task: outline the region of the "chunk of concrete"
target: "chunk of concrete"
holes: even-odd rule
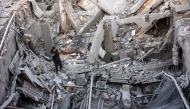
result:
[[[127,49],[129,50],[126,50],[120,53],[120,59],[123,59],[128,57],[133,58],[136,56],[136,51],[132,49]]]
[[[117,95],[116,100],[119,101],[121,100],[121,95]]]
[[[115,61],[119,60],[120,59],[119,54],[119,52],[116,52],[112,53],[112,60]]]
[[[6,26],[8,24],[9,18],[0,18],[0,26]]]
[[[19,70],[21,70],[23,75],[25,78],[26,79],[32,83],[33,83],[34,79],[34,76],[32,72],[31,71],[28,66],[25,66],[23,69],[19,68]]]
[[[88,20],[88,23],[87,21],[79,31],[78,33],[79,35],[87,31],[92,27],[104,16],[104,12],[102,10],[98,9],[94,12],[94,15],[92,16],[90,20]]]
[[[107,52],[106,53],[103,59],[102,60],[107,63],[109,63],[111,61],[112,55],[111,53]]]
[[[110,1],[106,0],[92,0],[92,2],[96,4],[99,8],[103,10],[107,13],[113,15],[114,14],[118,14],[123,11],[126,7],[127,5],[127,1],[125,0],[108,0]]]
[[[112,22],[108,21],[104,23],[104,28],[105,32],[104,39],[104,47],[105,51],[109,53],[113,53],[114,51],[113,43],[112,36],[112,32],[110,28],[111,28],[111,23]]]
[[[98,26],[97,25],[97,29],[94,37],[94,41],[93,41],[91,49],[88,57],[88,61],[91,63],[94,63],[95,62],[95,58],[98,58],[98,53],[101,47],[102,42],[104,38],[103,39],[105,29],[104,31],[103,27],[103,23],[105,22],[100,22]]]
[[[107,93],[103,93],[102,96],[103,98],[108,100],[110,98]]]
[[[41,27],[43,38],[45,44],[46,52],[48,57],[51,57],[50,51],[51,51],[53,45],[53,41],[50,29],[50,26],[48,22],[42,21],[41,23]]]
[[[162,12],[158,13],[148,14],[133,16],[135,17],[131,17],[124,19],[122,19],[118,21],[118,24],[121,25],[132,23],[136,23],[138,25],[142,27],[139,31],[138,35],[139,37],[144,36],[144,35],[153,25],[153,21],[156,21],[160,19],[165,18],[170,16],[170,12]]]
[[[29,0],[32,4],[33,10],[35,15],[39,18],[45,13],[40,9],[35,0]]]
[[[122,95],[122,99],[124,107],[125,108],[131,108],[131,102],[130,93],[130,89],[129,85],[123,85]]]
[[[58,3],[54,3],[52,7],[52,10],[58,10],[59,8],[59,7]]]
[[[104,19],[103,20],[106,22],[106,21],[110,21],[111,23],[112,38],[113,37],[115,37],[117,35],[118,31],[118,26],[117,22],[119,19],[119,17],[117,16],[106,16],[102,18]]]
[[[186,12],[190,10],[190,6],[189,3],[185,3],[187,4],[183,4],[175,5],[175,11],[178,12]]]
[[[170,16],[170,12],[160,12],[162,13],[157,13],[147,14],[139,15],[123,19],[120,19],[118,22],[119,25],[122,25],[131,23],[135,23],[140,26],[143,27],[148,27],[153,24],[151,23],[156,20],[158,20],[162,18],[165,18]]]
[[[44,13],[44,17],[49,18],[53,18],[51,17],[55,16],[56,12],[55,14],[55,10],[49,10],[51,11],[47,11]]]
[[[104,56],[105,58],[106,52],[101,46],[98,53],[98,54],[103,60]]]
[[[47,5],[44,3],[38,3],[39,8],[42,10],[46,10],[48,6],[49,5]]]
[[[58,8],[57,6],[58,10],[58,11],[59,24],[61,25],[58,25],[62,28],[60,29],[65,31],[71,28],[71,24],[70,23],[67,15],[64,11],[64,8],[62,2],[61,4],[61,0],[57,0],[57,2]],[[52,8],[53,10],[53,7]]]
[[[62,1],[62,5],[64,6],[65,11],[67,14],[69,20],[72,26],[75,30],[76,31],[78,32],[80,28],[81,23],[82,24],[78,17],[78,16],[75,12],[72,6],[71,7],[71,3],[68,1],[64,1],[63,3]]]
[[[78,7],[79,6],[87,11],[92,11],[97,8],[98,8],[95,4],[90,1],[92,0],[82,0],[78,3]]]
[[[110,96],[111,100],[115,100],[116,96],[116,94],[115,96],[114,94]]]
[[[76,85],[81,86],[82,86],[86,85],[85,80],[85,78],[81,77],[78,76],[76,81]]]

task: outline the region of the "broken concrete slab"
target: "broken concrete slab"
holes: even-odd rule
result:
[[[165,18],[170,16],[170,12],[160,12],[162,13],[157,13],[147,14],[139,15],[123,19],[120,19],[118,22],[119,25],[122,25],[131,23],[135,23],[140,26],[143,27],[147,27],[151,26],[153,21],[158,20],[162,18]]]
[[[53,46],[53,41],[50,29],[50,27],[49,23],[45,21],[41,21],[41,28],[44,41],[47,55],[48,57],[52,57],[51,56],[50,52]]]
[[[120,59],[119,54],[119,52],[110,53],[112,54],[112,60],[115,61],[116,61]]]
[[[141,70],[146,71],[155,70],[161,68],[169,66],[167,65],[172,65],[173,63],[173,61],[172,60],[168,60],[165,62],[161,62],[157,64],[152,64],[144,66],[140,66],[134,67],[131,68],[135,71]]]
[[[131,108],[131,102],[130,93],[130,89],[129,85],[123,85],[122,95],[122,99],[124,107],[125,108]]]
[[[122,51],[119,55],[120,55],[120,59],[124,59],[128,57],[133,58],[136,56],[136,51],[132,49],[130,49]]]
[[[43,84],[50,93],[52,93],[51,89],[50,89],[43,79],[39,76],[40,77],[38,77]]]
[[[32,72],[31,71],[28,66],[24,66],[23,68],[19,68],[17,69],[21,70],[22,73],[26,80],[32,83],[33,83],[34,86],[33,80],[34,82],[34,76]]]
[[[103,60],[104,56],[105,58],[106,52],[101,46],[98,52],[98,54]]]
[[[8,24],[9,18],[0,18],[0,26],[6,26]]]
[[[87,21],[79,31],[77,34],[79,35],[87,31],[92,27],[104,16],[104,12],[102,10],[98,9],[96,11],[95,9],[94,15],[90,18],[92,19],[88,20],[88,23]]]
[[[95,62],[95,58],[99,57],[98,56],[98,53],[101,47],[101,45],[102,43],[105,30],[104,31],[103,26],[104,22],[101,21],[97,27],[97,29],[94,37],[94,41],[93,41],[91,49],[89,55],[88,60],[90,63],[94,63]]]
[[[48,6],[49,5],[47,5],[44,3],[38,3],[39,8],[42,10],[46,10]]]
[[[56,12],[59,8],[58,3],[54,3],[52,7],[52,10],[56,10]]]
[[[56,12],[55,14],[55,10],[49,10],[51,11],[47,11],[44,13],[44,17],[49,18],[53,18],[51,17],[55,16]]]
[[[190,10],[190,8],[189,3],[185,3],[187,4],[183,4],[175,5],[175,11],[178,12],[186,12]]]
[[[131,17],[124,19],[119,20],[118,23],[120,25],[128,24],[131,23],[135,23],[140,26],[143,27],[139,30],[138,35],[140,37],[144,36],[144,35],[150,28],[154,26],[153,23],[154,22],[155,22],[160,19],[167,17],[171,16],[170,15],[170,12],[159,12],[161,13],[157,13],[149,14],[139,15]]]
[[[0,17],[1,18],[9,18],[10,17],[10,13],[6,12],[1,12]]]
[[[125,9],[126,5],[127,5],[127,1],[125,0],[118,0],[120,1],[116,0],[108,0],[110,1],[106,0],[92,0],[92,2],[96,4],[99,8],[103,10],[107,13],[113,15],[114,14],[118,14]]]
[[[92,11],[97,8],[98,8],[94,3],[93,4],[91,0],[81,0],[78,4],[79,6],[87,11]]]
[[[119,101],[121,100],[121,95],[117,95],[116,100]]]
[[[23,82],[23,87],[17,87],[16,89],[20,91],[26,96],[32,99],[32,100],[37,101],[43,103],[47,103],[49,99],[49,94],[48,94],[44,91],[42,91],[44,90],[37,87],[32,86],[31,84],[26,81]]]
[[[35,0],[29,0],[32,4],[33,10],[35,15],[39,18],[45,13],[40,9]]]
[[[62,2],[63,7],[64,5],[64,9],[68,16],[68,18],[72,26],[75,30],[76,31],[78,32],[80,28],[81,23],[82,24],[80,20],[79,19],[78,15],[76,14],[70,2],[68,1],[63,1],[65,2]]]
[[[108,100],[110,98],[107,93],[103,93],[102,96],[104,99]]]
[[[114,51],[113,43],[112,36],[112,32],[110,28],[111,28],[111,23],[112,22],[108,21],[106,22],[105,22],[103,26],[105,31],[104,40],[104,47],[105,51],[109,53],[113,53]]]
[[[118,27],[119,29],[117,22],[119,19],[119,17],[117,16],[104,16],[103,19],[105,22],[109,22],[110,20],[111,24],[112,37],[115,37],[116,36],[118,32]]]

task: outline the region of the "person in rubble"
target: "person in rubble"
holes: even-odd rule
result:
[[[52,47],[51,54],[52,57],[55,65],[56,72],[58,75],[58,66],[60,66],[61,71],[62,69],[62,64],[59,56],[58,49],[57,51],[56,47]]]

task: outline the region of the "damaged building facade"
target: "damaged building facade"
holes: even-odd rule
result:
[[[0,109],[189,109],[190,95],[190,86],[189,81],[190,73],[190,18],[190,6],[188,0],[1,0],[0,3]],[[53,46],[58,49],[63,67],[56,75],[55,67],[50,52]]]

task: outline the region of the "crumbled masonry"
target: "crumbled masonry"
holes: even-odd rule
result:
[[[0,3],[0,109],[190,109],[189,105],[190,99],[190,32],[190,8],[189,1],[185,0],[1,0]],[[56,73],[54,63],[52,59],[50,51],[53,46],[57,48],[63,67]]]

